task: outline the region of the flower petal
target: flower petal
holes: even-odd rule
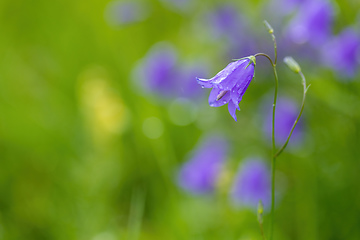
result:
[[[204,79],[198,78],[196,77],[197,82],[200,86],[201,84],[201,87],[206,88],[212,88],[213,86],[211,83],[211,79]]]
[[[250,68],[247,76],[244,76],[244,80],[242,81],[241,81],[232,88],[230,94],[231,100],[235,103],[233,104],[238,105],[242,99],[242,97],[247,89],[253,77],[253,71],[254,67],[252,64],[247,67]]]
[[[228,90],[232,89],[239,80],[241,80],[241,75],[243,74],[246,67],[248,65],[249,59],[243,59],[231,63],[214,77],[211,80],[213,85],[218,87],[219,88],[224,90]]]
[[[210,79],[203,79],[197,78],[197,82],[203,87],[208,88],[214,87],[216,85],[220,88],[222,88],[222,84],[224,80],[226,80],[228,76],[238,69],[240,66],[241,65],[245,65],[243,66],[244,68],[247,64],[249,60],[247,59],[244,59],[236,61],[230,63],[221,71],[212,78]],[[228,81],[224,81],[225,85],[229,85],[225,83]]]
[[[224,90],[219,89],[214,87],[210,93],[209,98],[209,105],[212,107],[217,107],[222,106],[229,102],[230,100],[230,94],[228,91],[221,99],[217,100],[218,95]]]
[[[232,101],[229,101],[228,106],[228,110],[230,114],[234,119],[236,122],[237,120],[236,113],[236,109],[239,109],[240,110],[239,106],[234,104]]]
[[[234,88],[237,84],[243,85],[243,83],[249,81],[247,80],[250,75],[253,76],[254,72],[254,65],[252,62],[249,66],[248,63],[248,61],[246,62],[240,66],[222,82],[219,86],[219,88],[226,90],[230,90]]]
[[[235,105],[238,104],[239,104],[242,99],[242,97],[239,92],[240,88],[241,87],[235,86],[230,92],[230,96],[232,101]]]

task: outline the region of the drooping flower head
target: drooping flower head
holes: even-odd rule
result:
[[[296,119],[299,112],[299,108],[298,108],[296,103],[292,99],[284,97],[279,97],[277,101],[275,113],[276,118],[275,125],[275,140],[277,145],[281,145],[284,144]],[[265,100],[264,107],[264,113],[265,115],[263,123],[263,128],[264,132],[268,139],[271,139],[272,135],[272,103]],[[303,137],[302,131],[303,127],[301,119],[297,124],[292,134],[291,138],[290,143],[300,143]]]
[[[268,167],[262,160],[255,158],[245,160],[240,166],[231,190],[231,198],[235,205],[242,207],[256,209],[259,202],[261,200],[263,204],[265,209],[269,209],[271,200],[271,178],[270,171]]]
[[[322,49],[322,58],[325,64],[335,69],[340,75],[347,77],[353,77],[359,67],[360,63],[360,34],[352,28],[348,28],[343,30],[340,34],[329,41]]]
[[[287,36],[294,42],[298,44],[303,44],[309,42],[312,46],[317,47],[322,45],[330,37],[332,30],[332,24],[334,15],[334,11],[331,3],[326,0],[313,0],[311,1],[307,1],[302,5],[297,13],[290,23],[287,30]]]
[[[210,79],[205,79],[197,78],[197,82],[203,87],[208,88],[212,88],[209,97],[209,105],[213,107],[218,107],[223,105],[228,104],[228,109],[231,116],[237,121],[236,114],[236,109],[240,110],[239,104],[252,79],[254,75],[255,61],[255,57],[252,56],[247,58],[241,59],[230,63],[221,71],[212,78]]]
[[[213,192],[222,167],[226,159],[227,153],[227,143],[225,139],[218,137],[210,137],[205,142],[201,142],[199,147],[193,152],[191,157],[181,168],[178,175],[178,184],[184,189],[194,194],[205,194]]]

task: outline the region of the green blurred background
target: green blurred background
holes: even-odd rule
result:
[[[0,239],[89,239],[93,240],[138,239],[148,240],[161,239],[262,239],[254,211],[231,208],[228,199],[228,185],[238,164],[245,158],[253,154],[269,159],[271,152],[267,139],[262,136],[258,110],[262,98],[273,90],[273,78],[267,62],[259,59],[256,75],[241,103],[237,123],[229,116],[227,107],[209,108],[206,95],[195,104],[200,110],[193,116],[190,109],[175,106],[163,100],[142,93],[132,83],[132,72],[136,63],[158,41],[169,41],[177,47],[180,59],[205,59],[211,66],[208,77],[213,76],[232,59],[222,57],[223,43],[208,38],[197,25],[204,11],[224,2],[216,1],[194,1],[187,12],[177,11],[160,1],[145,1],[148,16],[139,22],[115,26],[106,21],[107,1],[66,1],[52,0],[21,1],[1,0],[0,6]],[[316,63],[303,61],[301,65],[311,87],[309,91],[304,113],[305,139],[301,146],[290,151],[285,151],[278,161],[278,169],[284,194],[276,209],[275,239],[360,239],[360,151],[360,88],[359,75],[352,81],[340,82],[330,69],[318,68]],[[202,136],[213,132],[225,135],[231,143],[227,169],[216,192],[210,196],[193,196],[180,189],[175,181],[177,169]],[[246,13],[246,20],[263,39],[266,51],[271,51],[272,42],[262,25],[265,1],[233,2],[238,10]],[[349,1],[335,1],[337,13],[334,27],[336,32],[358,20],[360,3]],[[280,93],[292,96],[300,103],[301,97],[301,84],[296,76],[279,62]],[[265,215],[265,230],[267,231],[269,216]]]

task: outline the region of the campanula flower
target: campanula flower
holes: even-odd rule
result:
[[[240,110],[239,104],[252,79],[253,79],[255,66],[255,57],[252,56],[232,62],[229,64],[221,71],[212,78],[210,79],[205,79],[197,78],[197,82],[203,87],[208,88],[212,88],[209,97],[209,105],[213,107],[218,107],[223,105],[228,104],[228,109],[231,116],[237,121],[236,114],[236,109]]]
[[[275,125],[275,140],[277,145],[284,144],[296,119],[299,112],[299,109],[297,105],[292,99],[284,97],[279,97],[277,101],[275,114],[276,118]],[[264,109],[265,115],[263,123],[263,128],[264,132],[268,139],[271,139],[272,135],[272,104],[270,100],[270,102],[265,100]],[[303,135],[302,131],[303,127],[301,119],[297,124],[293,132],[291,137],[290,144],[293,143],[297,144],[301,142]]]
[[[252,158],[244,161],[240,166],[231,190],[231,198],[235,205],[242,207],[256,209],[259,201],[261,200],[263,204],[265,209],[269,209],[271,201],[271,176],[269,167],[261,160],[256,158]]]
[[[334,15],[334,11],[331,3],[325,0],[313,0],[311,1],[307,1],[301,5],[300,9],[291,21],[287,29],[287,36],[294,42],[298,44],[310,43],[312,46],[316,47],[320,46],[325,43],[327,39],[331,36],[333,19]]]
[[[214,191],[216,183],[223,165],[226,159],[227,153],[227,142],[225,139],[218,137],[212,137],[200,143],[200,146],[195,149],[192,153],[190,158],[181,168],[178,175],[178,184],[184,189],[194,194],[206,194],[211,193]]]
[[[360,64],[360,34],[352,28],[348,28],[343,30],[340,34],[329,41],[322,49],[322,56],[324,63],[334,69],[343,76],[350,77],[350,78],[354,76]]]

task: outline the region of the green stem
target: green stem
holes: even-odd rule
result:
[[[260,225],[260,229],[263,240],[266,240],[266,238],[264,233],[263,224],[261,223]]]
[[[294,129],[298,122],[302,114],[304,107],[306,95],[309,86],[306,86],[306,80],[302,72],[300,70],[298,73],[300,76],[302,80],[303,90],[303,97],[302,102],[301,109],[293,125],[285,143],[284,144],[279,150],[273,157],[275,158],[279,156],[283,151],[286,147],[289,141]]]
[[[263,53],[258,53],[253,56],[263,56],[267,58],[272,66],[275,80],[275,89],[273,105],[272,124],[272,153],[273,159],[272,157],[271,172],[271,212],[270,229],[269,240],[273,240],[272,239],[274,224],[274,216],[275,196],[275,172],[276,156],[275,151],[276,153],[275,136],[275,113],[277,100],[278,86],[278,77],[276,69],[276,65],[274,63],[268,55]]]
[[[274,221],[275,221],[274,217],[275,195],[275,172],[276,158],[275,154],[276,150],[275,139],[275,114],[277,98],[278,86],[278,78],[277,74],[276,67],[277,66],[273,65],[273,69],[275,80],[275,89],[273,106],[272,123],[272,155],[273,155],[271,167],[271,212],[270,231],[270,235],[269,240],[272,240],[274,225]]]

